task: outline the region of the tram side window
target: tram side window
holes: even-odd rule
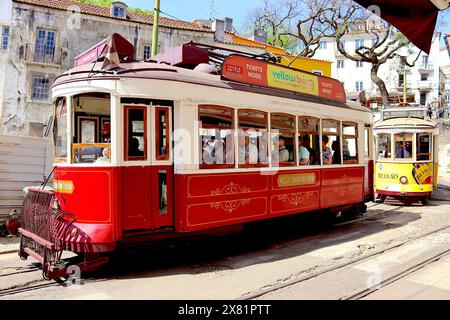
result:
[[[283,114],[271,113],[271,144],[272,166],[295,166],[297,157],[295,144],[295,116],[287,114]]]
[[[267,138],[267,120],[268,120],[266,112],[255,110],[243,110],[238,110],[238,118],[239,130],[238,132],[239,142],[238,146],[239,152],[238,156],[239,160],[239,167],[249,167],[268,166],[268,156],[267,147],[268,143]]]
[[[324,165],[337,164],[341,164],[341,159],[340,136],[340,122],[336,120],[331,120],[322,120],[322,160]]]
[[[155,109],[156,115],[156,160],[168,160],[169,158],[170,147],[169,132],[169,109],[165,108],[159,107]]]
[[[54,153],[55,162],[65,162],[67,158],[67,106],[65,98],[61,98],[56,101],[55,108],[54,133],[55,155]]]
[[[370,157],[369,151],[370,147],[370,141],[371,137],[370,130],[370,125],[366,124],[365,123],[365,127],[364,134],[365,132],[364,141],[364,155],[365,159],[369,159]]]
[[[299,143],[299,159],[300,165],[320,165],[320,160],[319,156],[320,152],[320,145],[319,138],[320,134],[319,129],[319,119],[311,117],[299,117],[298,123]],[[309,155],[309,159],[305,162],[305,155]]]
[[[200,166],[201,169],[214,168],[230,168],[234,167],[234,141],[233,137],[234,121],[234,111],[232,108],[220,106],[200,105],[199,108],[199,138],[200,148],[199,152]]]
[[[412,134],[408,133],[398,133],[394,135],[395,149],[395,158],[398,159],[411,159],[412,157]]]
[[[147,159],[147,138],[146,140],[147,132],[146,120],[147,116],[147,107],[125,106],[125,112],[126,116],[125,119],[126,123],[125,132],[125,161],[142,161]]]
[[[389,159],[392,157],[391,152],[391,135],[386,133],[382,133],[377,135],[377,150],[378,158],[381,159]]]
[[[431,160],[431,135],[428,133],[417,133],[416,136],[416,153],[417,161],[424,161]]]
[[[358,125],[355,123],[347,122],[343,122],[342,127],[343,142],[342,145],[342,152],[343,160],[344,164],[351,164],[358,163]]]

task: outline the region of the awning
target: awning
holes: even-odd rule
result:
[[[404,34],[412,43],[420,49],[429,54],[431,47],[432,39],[435,28],[439,10],[443,10],[449,6],[450,0],[364,0],[353,0],[367,9],[380,16],[381,18],[394,26]]]

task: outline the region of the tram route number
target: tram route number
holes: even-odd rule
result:
[[[194,306],[186,304],[187,305],[178,307],[178,315],[192,315],[203,316],[208,319],[211,316],[219,314],[223,316],[234,315],[269,315],[271,305],[251,304],[247,305],[233,304],[224,304],[219,307],[213,306]]]

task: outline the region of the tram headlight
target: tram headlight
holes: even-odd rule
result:
[[[403,184],[407,184],[408,182],[408,181],[407,177],[403,176],[401,177],[400,178],[400,182]]]
[[[72,228],[70,233],[71,237],[75,237],[78,233],[78,229],[75,227],[73,228]]]

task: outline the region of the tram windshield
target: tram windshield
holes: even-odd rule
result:
[[[74,124],[72,151],[72,163],[85,163],[106,164],[111,162],[111,135],[110,112],[110,98],[109,94],[95,93],[93,94],[85,94],[74,96],[72,101],[72,105]]]
[[[55,153],[54,151],[55,162],[65,162],[67,159],[67,107],[66,98],[58,98],[55,104],[55,110],[54,131],[54,135]]]
[[[398,159],[411,159],[412,157],[412,148],[413,134],[409,133],[398,133],[394,135],[395,147],[395,158]]]
[[[378,134],[378,142],[377,146],[378,154],[378,158],[383,159],[389,159],[392,157],[391,152],[391,135],[386,133],[381,133],[383,134]]]

